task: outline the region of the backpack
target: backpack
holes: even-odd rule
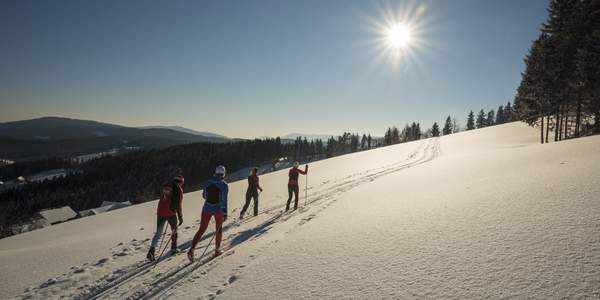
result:
[[[169,209],[176,212],[180,209],[182,197],[182,192],[178,185],[174,183],[172,183],[171,188],[172,190]]]
[[[206,201],[207,202],[211,204],[218,204],[220,201],[220,190],[217,185],[211,183],[210,185],[206,187],[207,196]]]

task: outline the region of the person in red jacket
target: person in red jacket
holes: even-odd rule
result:
[[[171,181],[164,184],[163,187],[157,210],[157,228],[152,240],[150,248],[147,256],[148,260],[153,261],[155,260],[155,250],[158,242],[161,236],[166,222],[168,222],[172,231],[171,240],[171,253],[175,254],[179,252],[177,245],[177,227],[183,223],[182,207],[183,193],[183,188],[184,180],[183,176],[176,176]]]
[[[287,212],[289,209],[293,193],[295,195],[295,199],[294,210],[296,210],[298,206],[298,201],[299,187],[298,182],[299,174],[306,175],[308,170],[308,165],[305,165],[305,170],[303,171],[298,168],[299,164],[298,162],[294,162],[294,166],[290,169],[288,174],[289,178],[288,185],[288,192],[289,196],[287,201],[286,210]]]

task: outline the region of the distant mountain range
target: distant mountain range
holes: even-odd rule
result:
[[[173,130],[190,134],[203,136],[208,137],[220,138],[224,139],[228,139],[230,138],[219,134],[207,132],[203,132],[194,130],[179,126],[145,126],[143,127],[138,127],[141,129],[169,129]]]
[[[18,160],[60,156],[65,157],[104,151],[115,148],[130,147],[145,149],[166,147],[174,145],[196,142],[228,142],[229,138],[214,133],[200,132],[181,127],[169,127],[153,126],[146,128],[137,128],[86,120],[81,120],[58,117],[44,117],[35,119],[12,122],[0,123],[0,158],[14,159]]]
[[[199,142],[212,142],[219,143],[239,140],[214,133],[197,131],[179,126],[156,126],[130,127],[88,120],[83,120],[60,117],[43,117],[34,119],[11,122],[0,123],[0,159],[23,160],[29,160],[53,157],[71,157],[104,152],[113,149],[150,149],[162,148],[180,144]],[[281,137],[283,143],[292,143],[298,137],[306,137],[308,141],[321,139],[325,142],[333,135],[292,133]]]

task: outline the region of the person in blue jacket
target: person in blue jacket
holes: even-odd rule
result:
[[[224,180],[226,171],[225,167],[220,165],[216,168],[215,173],[208,181],[207,185],[203,191],[203,197],[205,201],[202,212],[200,226],[192,241],[191,247],[187,254],[190,261],[194,261],[194,251],[197,244],[201,239],[209,224],[211,217],[214,217],[216,225],[215,242],[215,256],[219,256],[221,254],[220,247],[222,236],[222,225],[227,217],[227,207],[228,185]]]

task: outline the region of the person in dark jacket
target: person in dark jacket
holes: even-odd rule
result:
[[[240,219],[243,219],[245,213],[249,206],[252,198],[254,203],[253,209],[254,216],[258,216],[258,197],[259,195],[258,190],[263,191],[259,184],[259,178],[257,174],[258,170],[255,166],[251,172],[250,176],[248,176],[248,188],[246,192],[246,201],[244,205],[240,214]]]
[[[183,223],[182,205],[184,180],[183,176],[176,176],[171,181],[164,184],[163,187],[157,210],[157,225],[156,231],[152,239],[150,248],[146,258],[151,261],[155,261],[155,249],[163,231],[164,225],[168,222],[171,229],[171,253],[174,254],[179,252],[177,245],[177,227]]]
[[[215,256],[219,256],[221,254],[220,247],[222,236],[222,225],[227,217],[227,208],[228,184],[224,180],[226,170],[224,166],[217,166],[215,173],[208,181],[207,185],[203,191],[203,197],[205,201],[202,212],[200,226],[192,241],[191,247],[187,254],[190,261],[194,261],[194,251],[196,246],[202,237],[208,227],[211,218],[214,217],[216,229],[215,232]]]
[[[305,165],[305,170],[303,171],[298,168],[300,163],[294,161],[294,166],[290,169],[288,174],[289,178],[288,183],[288,193],[289,197],[288,198],[286,207],[286,211],[288,211],[291,203],[292,195],[295,194],[295,199],[294,210],[296,210],[298,206],[298,201],[299,187],[298,183],[299,175],[300,174],[306,175],[308,170],[308,165]]]

